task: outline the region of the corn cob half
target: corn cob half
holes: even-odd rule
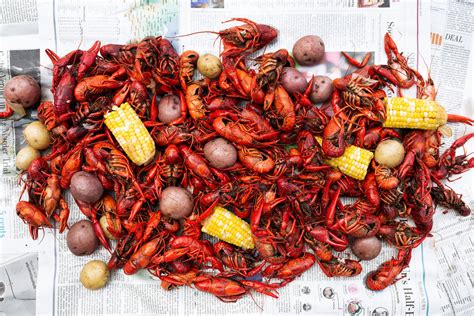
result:
[[[153,140],[142,122],[129,103],[123,103],[120,107],[114,106],[111,111],[104,115],[104,122],[115,137],[118,142],[129,158],[137,165],[142,165],[153,159],[155,152],[155,144]]]
[[[255,246],[252,237],[251,229],[249,224],[241,219],[237,216],[223,207],[217,206],[214,210],[213,214],[203,221],[202,232],[209,234],[231,244],[238,246],[245,249],[253,249]]]
[[[385,98],[384,101],[386,108],[386,119],[383,125],[384,127],[395,128],[408,128],[415,129],[432,130],[436,129],[440,126],[446,124],[448,120],[448,116],[444,108],[436,101],[412,98],[404,97],[397,97],[393,98]]]
[[[339,157],[335,158],[329,158],[324,160],[325,163],[330,166],[337,169],[346,175],[358,180],[363,180],[367,173],[368,168],[374,155],[372,152],[362,148],[353,145],[349,145],[345,150],[343,155]],[[322,143],[322,139],[316,136],[316,140],[321,144]]]

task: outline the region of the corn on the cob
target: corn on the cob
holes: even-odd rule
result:
[[[213,214],[208,217],[203,223],[202,231],[210,235],[229,243],[245,249],[253,249],[255,246],[252,237],[251,229],[249,224],[241,219],[240,218],[223,207],[217,206],[214,210]]]
[[[349,145],[345,150],[343,155],[337,158],[333,158],[325,159],[325,163],[330,166],[337,169],[348,176],[358,180],[363,180],[366,176],[369,165],[374,155],[372,152],[362,148],[353,145]],[[323,139],[316,137],[317,141],[321,144]]]
[[[397,97],[393,98],[385,98],[384,101],[386,108],[386,119],[383,125],[384,127],[395,128],[405,128],[431,130],[437,129],[438,127],[447,123],[448,116],[445,110],[438,102],[429,100],[403,97]]]
[[[118,142],[127,155],[135,164],[140,165],[144,164],[152,159],[155,154],[155,144],[153,140],[139,117],[128,103],[124,103],[119,107],[114,106],[111,111],[105,114],[105,123],[115,137]]]

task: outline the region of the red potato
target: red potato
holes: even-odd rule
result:
[[[307,35],[297,40],[293,47],[293,55],[295,59],[300,65],[309,66],[314,65],[318,63],[323,59],[325,52],[325,46],[323,40],[319,36],[313,35]]]
[[[334,89],[332,81],[329,77],[325,76],[316,76],[314,81],[313,84],[312,90],[309,97],[312,103],[319,103],[327,101],[330,97]]]
[[[70,188],[71,192],[75,199],[88,203],[94,203],[98,201],[102,196],[103,192],[103,188],[101,183],[99,179],[94,175],[83,171],[79,171],[74,174],[71,179],[71,183]]]
[[[41,91],[40,87],[38,83],[33,77],[26,75],[20,75],[12,78],[7,82],[5,86],[4,91],[5,100],[14,111],[24,115],[24,108],[28,108],[36,104],[40,99],[41,95]]]
[[[288,93],[292,94],[296,92],[303,93],[306,88],[308,83],[306,79],[303,74],[296,69],[292,67],[284,67],[280,79],[282,84]]]
[[[193,199],[191,193],[185,189],[181,187],[177,187],[171,186],[163,190],[159,205],[162,214],[175,219],[181,219],[191,214],[193,207]]]
[[[81,220],[72,225],[70,229],[67,234],[66,240],[68,248],[74,255],[79,256],[90,255],[97,249],[98,245],[98,240],[95,234],[92,224],[89,220]]]
[[[370,237],[368,238],[358,238],[353,241],[351,245],[351,250],[359,259],[364,260],[371,260],[375,258],[380,254],[382,247],[382,242],[376,237]]]
[[[237,150],[230,142],[223,138],[217,138],[210,141],[205,145],[203,149],[205,157],[207,158],[212,166],[216,168],[227,168],[232,166],[236,163],[237,159]]]
[[[175,95],[166,95],[161,98],[158,105],[158,119],[162,122],[167,124],[177,119],[181,116],[181,106],[179,97]]]

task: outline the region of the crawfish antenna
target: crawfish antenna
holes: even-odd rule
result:
[[[219,32],[211,31],[197,31],[199,32],[194,32],[186,34],[173,36],[168,36],[164,38],[171,39],[185,37],[193,35],[202,34],[214,34],[219,35]]]
[[[257,307],[262,311],[263,311],[263,309],[256,301],[252,293],[250,291],[249,294],[251,298]]]

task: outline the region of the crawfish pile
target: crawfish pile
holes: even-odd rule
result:
[[[441,135],[440,131],[396,130],[381,127],[385,112],[381,102],[387,89],[399,94],[405,89],[416,85],[418,98],[434,99],[436,93],[431,79],[426,81],[410,67],[387,33],[385,40],[388,65],[367,65],[348,58],[349,62],[359,69],[343,78],[334,80],[335,89],[330,102],[324,106],[312,104],[308,97],[313,83],[303,93],[289,94],[279,82],[282,67],[295,64],[285,48],[250,60],[248,55],[264,47],[276,38],[277,30],[245,19],[234,19],[244,24],[218,32],[224,48],[221,54],[223,71],[219,78],[196,80],[194,74],[198,52],[187,51],[179,55],[168,40],[161,37],[148,37],[135,44],[123,45],[95,43],[89,51],[75,50],[61,58],[47,49],[54,66],[52,84],[54,102],[43,102],[38,109],[39,118],[48,128],[54,141],[51,153],[34,161],[22,178],[30,200],[18,202],[17,213],[29,226],[32,237],[36,239],[39,227],[52,227],[53,219],[59,223],[60,233],[66,229],[69,209],[62,196],[75,172],[82,170],[96,174],[107,192],[94,206],[77,200],[80,209],[92,222],[100,242],[112,254],[107,266],[112,269],[123,268],[128,275],[145,268],[161,279],[164,289],[185,284],[210,293],[226,301],[235,301],[252,290],[276,297],[276,289],[290,282],[317,263],[328,277],[355,276],[363,271],[360,263],[337,254],[348,247],[349,238],[377,236],[398,249],[400,254],[368,275],[366,283],[371,290],[381,290],[397,281],[397,275],[410,263],[411,253],[430,233],[435,205],[441,205],[466,216],[471,212],[456,193],[442,184],[442,180],[463,172],[474,166],[474,158],[456,155],[454,151],[474,135],[470,134],[458,140],[444,153],[439,153]],[[103,123],[105,112],[124,102],[131,104],[151,134],[158,149],[154,161],[144,166],[138,166],[131,163]],[[407,153],[402,165],[392,169],[372,163],[364,181],[357,181],[324,164],[324,158],[341,156],[350,143],[373,151],[378,142],[389,137],[398,138],[404,145]],[[200,226],[212,207],[222,205],[250,223],[256,249],[244,250],[221,241],[212,244],[201,235]],[[162,215],[158,208],[161,191],[171,185],[186,187],[193,194],[194,206],[192,215],[180,222]],[[226,138],[238,149],[239,162],[227,169],[211,168],[203,155],[203,145],[219,136]],[[181,101],[181,117],[168,124],[158,122],[157,98],[168,94],[178,95]],[[107,216],[110,233],[118,239],[112,249],[98,222],[98,217]],[[353,204],[343,205],[339,199],[344,196],[357,198]],[[257,274],[264,276],[260,281],[254,281]],[[313,136],[322,137],[321,146]]]

